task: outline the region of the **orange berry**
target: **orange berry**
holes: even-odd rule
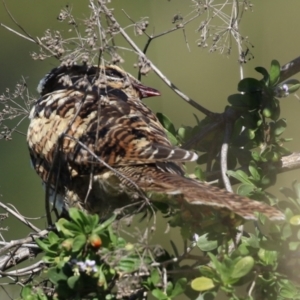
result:
[[[97,249],[101,247],[102,243],[102,241],[100,237],[96,234],[92,234],[89,239],[89,241],[92,247],[97,248]]]

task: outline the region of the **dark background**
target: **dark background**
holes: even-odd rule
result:
[[[191,97],[212,111],[223,112],[228,95],[235,93],[239,77],[239,66],[237,62],[237,53],[234,42],[232,54],[228,56],[217,53],[210,53],[205,49],[198,48],[196,42],[198,35],[196,30],[202,20],[198,19],[186,27],[186,33],[191,52],[187,49],[182,31],[179,30],[154,41],[148,53],[149,57],[175,85]],[[277,59],[282,65],[300,55],[300,44],[299,35],[300,21],[299,17],[300,1],[294,0],[287,1],[274,0],[270,1],[252,1],[255,10],[246,12],[240,25],[242,34],[248,37],[254,46],[251,50],[255,58],[244,65],[245,77],[260,77],[254,70],[255,66],[262,66],[268,69],[272,59]],[[13,204],[25,216],[36,218],[44,214],[44,193],[39,179],[30,166],[25,136],[15,135],[12,141],[0,141],[0,201]],[[36,87],[40,79],[58,63],[54,59],[41,62],[31,60],[29,53],[38,50],[35,45],[9,32],[2,27],[0,31],[0,94],[8,87],[12,89],[17,81],[24,77],[32,94],[37,96]],[[42,36],[46,28],[68,30],[65,25],[57,22],[56,18],[61,8],[68,4],[73,7],[73,14],[82,20],[89,15],[87,1],[37,0],[7,0],[7,4],[15,19],[33,36]],[[179,12],[184,16],[192,9],[190,0],[133,0],[129,1],[113,0],[111,5],[115,7],[115,15],[123,27],[131,23],[121,11],[122,7],[135,21],[148,15],[150,24],[147,32],[159,33],[174,26],[171,22],[173,16]],[[196,111],[171,91],[165,85],[154,73],[150,73],[143,82],[160,90],[163,96],[147,100],[147,104],[154,110],[167,114],[176,125],[195,125],[195,120],[192,113],[196,113],[200,119],[202,114]],[[281,101],[281,116],[287,118],[289,124],[284,137],[294,137],[294,141],[287,146],[293,151],[298,151],[300,147],[299,126],[299,118],[300,102],[294,95]],[[29,233],[26,227],[11,217],[0,226],[9,226],[9,232],[2,232],[5,239],[18,239]],[[294,171],[279,176],[275,187],[270,190],[277,193],[279,187],[290,185],[291,181],[299,177],[300,171]],[[122,66],[135,76],[137,71],[132,67],[136,57],[125,51],[120,53],[127,62]],[[19,30],[10,19],[1,2],[0,7],[0,22],[13,28]],[[139,46],[143,46],[146,40],[145,36],[134,36],[133,27],[127,30]],[[44,218],[35,223],[42,228],[47,224]],[[176,240],[178,233],[175,229],[169,234]],[[26,132],[28,124],[27,119],[21,127]],[[5,294],[0,291],[0,299],[6,299]],[[159,242],[164,237],[158,235],[157,240]],[[16,298],[19,292],[10,294]]]

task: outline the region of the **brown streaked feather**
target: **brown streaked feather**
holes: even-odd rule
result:
[[[200,205],[213,207],[214,209],[231,211],[247,220],[256,220],[255,212],[262,213],[272,220],[280,220],[284,219],[283,215],[279,210],[264,203],[253,200],[237,195],[207,184],[189,178],[181,177],[176,174],[171,174],[160,170],[154,165],[132,167],[132,166],[121,168],[121,172],[136,182],[144,191],[160,193],[163,189],[164,193],[172,197],[176,195],[178,199],[182,198],[190,204],[193,205]]]
[[[115,208],[131,201],[135,192],[134,183],[150,195],[155,202],[157,194],[164,194],[170,200],[180,201],[180,199],[192,205],[234,212],[245,219],[256,219],[255,212],[264,213],[268,218],[276,220],[284,219],[283,214],[274,208],[262,203],[238,196],[194,180],[183,177],[184,171],[181,162],[197,160],[197,155],[192,152],[172,146],[161,124],[151,110],[141,102],[141,97],[159,95],[158,91],[145,87],[133,77],[116,66],[96,67],[74,66],[72,67],[62,67],[52,70],[40,84],[41,97],[32,109],[27,138],[33,166],[44,182],[48,182],[53,186],[58,182],[58,193],[64,197],[69,206],[77,206],[92,212],[102,214],[110,208]],[[122,177],[105,167],[102,161],[116,169]],[[93,176],[92,189],[87,196],[91,173]],[[95,159],[91,153],[95,153],[99,160]],[[52,168],[52,177],[48,177]]]

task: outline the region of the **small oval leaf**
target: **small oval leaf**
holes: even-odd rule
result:
[[[271,64],[270,75],[270,85],[273,86],[279,81],[280,75],[280,63],[276,60],[272,60]]]
[[[231,278],[240,278],[246,275],[250,272],[254,265],[254,261],[253,257],[249,256],[247,256],[241,259],[234,265],[233,270],[231,274]]]
[[[201,292],[201,291],[205,291],[211,289],[215,287],[213,280],[207,277],[198,277],[191,282],[191,286],[193,290]]]
[[[263,88],[263,83],[258,80],[254,78],[245,78],[241,80],[238,85],[238,91],[241,92],[247,92],[245,93],[261,91]]]
[[[208,234],[206,233],[198,238],[197,242],[197,246],[203,251],[211,251],[217,248],[218,246],[218,242],[215,240],[209,240],[208,238]]]
[[[67,283],[70,289],[74,289],[76,284],[80,277],[81,276],[72,276],[68,278]]]
[[[87,241],[86,236],[82,234],[79,235],[74,238],[72,252],[77,252],[81,250],[85,245]]]
[[[268,72],[265,68],[261,67],[256,67],[255,70],[263,75],[264,79],[263,77],[263,80],[267,86],[269,83],[269,76]]]
[[[290,224],[295,226],[299,226],[300,224],[300,215],[294,215],[289,221]]]
[[[170,119],[165,115],[161,113],[157,113],[156,115],[160,122],[166,130],[172,134],[172,135],[176,135],[176,131],[174,126]]]

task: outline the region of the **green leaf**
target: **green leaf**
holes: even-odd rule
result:
[[[63,273],[62,269],[56,268],[57,267],[53,267],[48,269],[47,274],[50,281],[56,285],[60,281],[65,281],[69,278],[68,277],[67,275]]]
[[[295,242],[289,242],[289,248],[291,251],[295,251],[299,248],[300,242],[298,241],[299,242],[293,241]]]
[[[44,242],[40,239],[36,239],[35,241],[40,248],[47,253],[57,254],[57,252],[50,249],[50,246],[48,242]]]
[[[294,300],[296,299],[300,299],[300,296],[299,291],[296,286],[296,285],[291,282],[291,281],[284,279],[283,279],[279,281],[278,284],[280,287],[280,296],[284,298],[285,299],[290,299]]]
[[[87,241],[86,236],[84,234],[80,234],[78,235],[74,238],[73,243],[72,252],[74,253],[80,251],[85,245]]]
[[[156,115],[160,122],[167,131],[169,132],[174,136],[176,135],[176,131],[174,126],[170,119],[168,117],[161,113],[157,113]]]
[[[38,288],[37,292],[38,296],[38,299],[41,300],[48,300],[48,297],[46,296],[41,288]]]
[[[206,180],[205,179],[205,175],[203,171],[200,166],[196,166],[195,169],[194,173],[197,178],[202,181]]]
[[[210,258],[212,263],[216,270],[220,272],[220,270],[221,270],[223,266],[222,267],[222,263],[219,262],[216,256],[209,252],[207,253]]]
[[[55,224],[55,225],[58,231],[59,232],[63,233],[63,234],[65,238],[72,237],[74,236],[74,232],[73,232],[70,230],[66,228],[65,227],[66,224],[70,222],[69,221],[63,218],[59,219]]]
[[[262,262],[263,262],[267,265],[274,265],[272,264],[276,263],[278,257],[278,253],[276,251],[272,251],[266,250],[262,248],[260,248],[258,252],[258,256]]]
[[[290,224],[295,226],[299,226],[300,224],[300,215],[294,215],[289,221]]]
[[[254,161],[250,161],[249,167],[249,171],[252,177],[255,181],[259,181],[261,177],[260,178],[260,174],[257,169],[258,169],[258,168],[255,162]]]
[[[293,85],[288,88],[288,92],[291,93],[293,93],[297,91],[300,87],[300,83]]]
[[[170,299],[167,295],[160,290],[159,289],[156,289],[152,290],[152,295],[156,298],[160,300],[166,300]]]
[[[28,285],[24,287],[23,286],[21,293],[21,295],[22,299],[26,300],[30,300],[33,299],[29,297],[32,297],[32,285]]]
[[[209,290],[215,287],[215,285],[212,279],[205,277],[199,277],[193,280],[192,279],[191,285],[192,289],[196,291],[202,292],[208,290]]]
[[[273,180],[272,179],[271,174],[267,174],[263,176],[261,181],[261,185],[268,186],[272,183]]]
[[[286,128],[287,124],[285,119],[282,119],[278,120],[275,124],[274,129],[274,133],[276,136],[280,136],[284,131]]]
[[[82,233],[89,234],[91,233],[93,221],[90,215],[88,215],[84,212],[75,208],[72,208],[69,210],[69,214],[71,218],[74,222],[82,232]]]
[[[80,278],[80,276],[76,275],[78,276],[72,276],[68,278],[67,282],[68,286],[72,289],[74,289],[76,284]]]
[[[166,133],[168,137],[168,138],[172,145],[176,146],[178,143],[177,139],[171,132],[167,131],[166,132]]]
[[[218,246],[218,242],[215,240],[209,240],[208,237],[208,233],[205,233],[205,234],[199,237],[197,241],[197,246],[201,249],[199,250],[206,251],[211,251],[217,248]]]
[[[272,60],[271,64],[270,75],[270,86],[273,86],[277,84],[280,78],[280,72],[281,70],[279,62],[276,60]]]
[[[173,290],[173,284],[170,280],[169,282],[168,280],[166,290],[168,296],[170,296]],[[170,299],[172,298],[170,297],[169,297]]]
[[[254,184],[248,179],[248,175],[244,172],[241,170],[233,171],[229,170],[228,169],[227,174],[230,176],[235,178],[240,181],[240,182],[245,183],[252,185]]]
[[[245,184],[240,184],[237,189],[237,194],[241,195],[242,196],[247,196],[257,188],[252,184],[248,184],[244,183]]]
[[[61,239],[52,231],[50,231],[48,235],[48,239],[51,245],[52,244],[59,243],[57,242]]]
[[[247,130],[248,136],[248,137],[251,141],[252,140],[255,138],[255,134],[256,130],[253,130],[249,129]]]
[[[233,270],[230,276],[232,278],[237,279],[242,277],[248,274],[252,269],[254,265],[254,259],[250,256],[246,256],[241,259],[234,265]]]
[[[292,236],[292,230],[290,225],[289,224],[285,224],[282,229],[282,239],[285,240],[288,238]]]
[[[214,278],[216,274],[215,270],[212,268],[208,266],[204,265],[203,265],[199,267],[199,270],[202,276],[203,275],[205,277]]]
[[[177,280],[173,290],[171,294],[171,297],[175,297],[181,294],[185,291],[187,283],[187,279],[185,278],[179,278],[181,279]]]
[[[270,107],[264,107],[262,111],[263,116],[267,118],[270,118],[272,115],[272,111]]]
[[[249,233],[249,237],[245,238],[247,237],[242,237],[242,240],[244,244],[248,244],[250,247],[255,248],[260,248],[258,237],[256,235]]]
[[[83,233],[83,229],[82,226],[80,226],[74,222],[68,221],[66,222],[64,222],[63,226],[64,230],[62,230],[64,234],[69,232],[73,235],[70,236],[72,237],[76,235],[81,234]]]
[[[107,282],[106,277],[103,271],[103,265],[102,265],[99,270],[98,285],[104,288],[105,289],[107,289]]]
[[[96,214],[92,215],[89,215],[90,225],[93,227],[91,228],[96,228],[94,227],[98,226],[99,222],[99,216]]]
[[[77,224],[81,226],[82,223],[80,211],[77,209],[73,207],[71,208],[70,208],[68,212],[71,219]]]
[[[262,159],[261,158],[260,154],[256,151],[252,151],[251,154],[252,158],[256,161],[258,162]]]
[[[109,238],[111,242],[113,245],[117,245],[118,239],[118,237],[115,233],[111,226],[109,226],[108,229]],[[94,234],[95,232],[94,233],[95,229],[92,233]],[[99,232],[97,234],[101,233],[103,232]]]
[[[242,108],[245,107],[243,108],[248,108],[249,104],[248,100],[247,102],[243,101],[244,99],[243,94],[239,94],[241,93],[237,94],[233,94],[229,96],[228,95],[227,101],[233,106]]]
[[[292,186],[293,190],[297,196],[298,199],[300,199],[300,184],[296,179],[294,182],[293,180]]]
[[[263,75],[263,80],[266,85],[270,84],[269,83],[269,75],[268,71],[264,68],[262,67],[256,67],[255,70]]]
[[[299,80],[295,79],[289,79],[283,82],[286,84],[291,85],[299,84],[300,83]]]
[[[248,93],[244,94],[236,94],[230,95],[227,99],[227,100],[230,104],[236,108],[248,110],[251,110],[258,109],[260,104],[260,101],[258,101],[258,96],[255,97],[251,94]]]
[[[254,78],[245,78],[241,80],[238,85],[238,91],[241,92],[249,93],[254,92],[262,91],[263,89],[263,84],[258,80]]]
[[[151,273],[151,281],[153,285],[156,285],[160,282],[161,278],[159,273],[157,269],[154,269]]]
[[[189,140],[192,136],[192,128],[189,126],[183,126],[185,127],[180,127],[178,130],[178,135],[181,139],[181,140],[185,141]]]
[[[117,216],[118,215],[114,214],[112,216],[103,223],[101,224],[93,230],[93,233],[98,234],[100,235],[104,230],[114,222]]]
[[[43,256],[42,260],[46,263],[52,264],[52,263],[54,264],[56,259],[56,255],[52,254],[54,255],[47,255]]]

